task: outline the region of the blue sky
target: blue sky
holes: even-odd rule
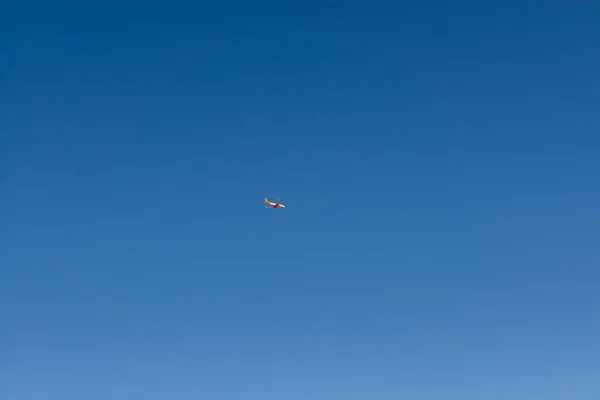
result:
[[[1,17],[0,109],[0,397],[7,400],[310,399],[583,400],[600,398],[600,228],[600,119],[600,29],[598,8],[561,2],[485,5],[480,2],[365,3],[313,2],[203,5],[173,1],[80,3],[31,1],[7,6]],[[281,198],[286,210],[266,210],[263,197]]]

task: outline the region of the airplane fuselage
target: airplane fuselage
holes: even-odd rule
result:
[[[285,206],[279,203],[279,201],[276,203],[269,202],[265,197],[265,205],[266,203],[267,207],[276,208],[285,208]]]

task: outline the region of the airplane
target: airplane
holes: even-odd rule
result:
[[[276,203],[274,203],[270,202],[265,196],[265,208],[270,208],[268,207],[275,208],[285,208],[285,206],[279,202],[279,198],[278,198]]]

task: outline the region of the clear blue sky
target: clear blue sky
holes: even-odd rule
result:
[[[494,6],[473,2],[423,2],[342,6],[340,2],[215,3],[214,7],[176,2],[33,2],[9,3],[0,15],[1,52],[0,73],[0,398],[8,400],[279,400],[382,399],[397,400],[597,400],[600,396],[600,22],[600,11],[589,2],[507,2]],[[265,210],[263,197],[281,198],[286,210]]]

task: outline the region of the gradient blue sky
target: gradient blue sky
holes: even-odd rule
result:
[[[333,2],[233,2],[210,6],[176,2],[43,2],[35,0],[8,4],[0,15],[1,52],[0,73],[0,398],[8,400],[300,400],[358,399],[421,400],[597,400],[600,396],[600,9],[591,2],[505,2],[494,6],[476,2],[351,3]],[[286,210],[265,210],[264,197],[281,198]]]

